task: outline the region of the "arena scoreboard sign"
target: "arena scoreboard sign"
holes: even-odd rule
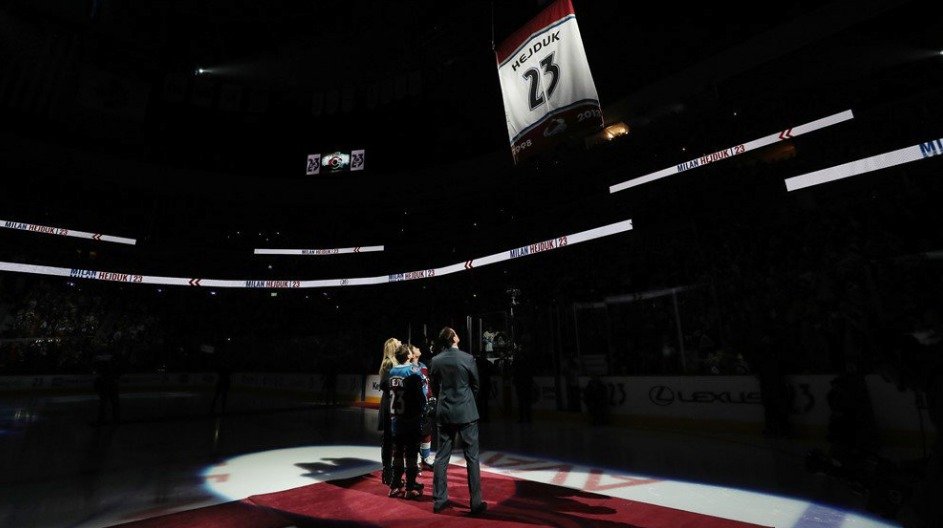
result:
[[[306,171],[306,175],[318,175],[322,173],[330,173],[363,171],[365,168],[365,149],[359,149],[348,152],[344,151],[339,151],[324,153],[316,153],[307,155]]]

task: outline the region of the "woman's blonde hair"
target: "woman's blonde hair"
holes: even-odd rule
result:
[[[396,364],[395,357],[395,353],[402,343],[397,339],[391,337],[384,342],[383,349],[383,356],[380,367],[379,373],[381,376],[386,372],[387,372]]]

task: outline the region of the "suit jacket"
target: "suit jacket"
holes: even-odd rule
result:
[[[430,363],[430,375],[433,391],[437,398],[436,415],[436,421],[441,424],[459,424],[473,422],[479,420],[479,415],[476,400],[479,390],[479,374],[474,358],[469,354],[456,348],[449,348],[434,356]]]

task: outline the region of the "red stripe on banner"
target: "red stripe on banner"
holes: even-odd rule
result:
[[[575,14],[572,4],[570,0],[557,0],[545,9],[510,36],[505,39],[496,49],[497,60],[499,64],[503,62],[512,54],[534,34],[568,15]]]

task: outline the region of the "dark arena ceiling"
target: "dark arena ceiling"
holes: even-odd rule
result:
[[[943,73],[940,4],[902,1],[785,2],[759,9],[653,3],[643,9],[626,1],[573,1],[606,123],[627,123],[630,134],[598,146],[577,138],[542,158],[515,167],[509,149],[493,46],[539,11],[547,2],[320,1],[314,2],[266,1],[1,0],[0,5],[0,159],[5,183],[0,205],[2,218],[138,238],[138,246],[95,249],[71,241],[62,249],[21,233],[3,233],[3,259],[39,264],[127,270],[150,275],[326,278],[345,272],[376,274],[445,264],[633,217],[669,228],[685,214],[710,214],[697,206],[735,188],[761,203],[765,195],[742,190],[741,182],[717,179],[717,187],[701,188],[697,177],[610,196],[609,185],[715,150],[847,109],[875,109],[875,121],[903,106],[938,100]],[[383,243],[388,251],[378,258],[337,260],[314,269],[309,261],[260,259],[250,255],[255,247],[341,247]],[[367,171],[305,177],[305,154],[357,148],[367,150]],[[942,133],[925,122],[874,130],[875,142],[893,137],[900,147]],[[816,164],[799,154],[787,172]]]

